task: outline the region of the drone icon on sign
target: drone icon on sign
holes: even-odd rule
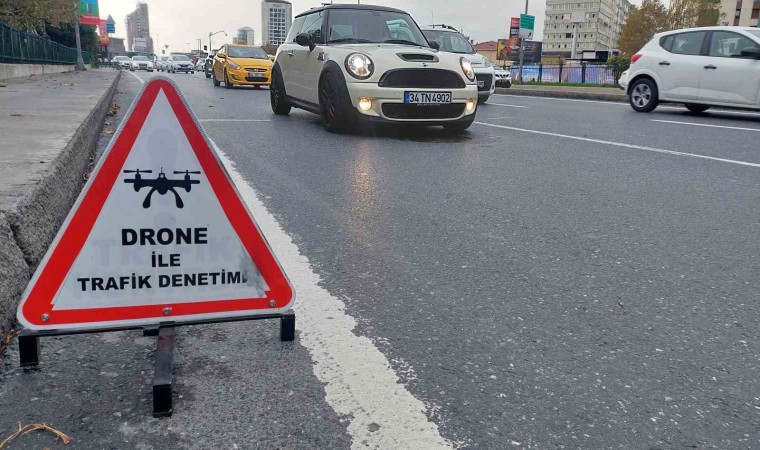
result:
[[[152,170],[143,170],[139,169],[133,170],[124,170],[123,173],[135,174],[133,178],[124,180],[125,183],[134,185],[135,192],[139,192],[143,188],[150,188],[142,205],[145,209],[150,208],[152,193],[158,192],[161,196],[171,192],[174,194],[177,208],[183,208],[184,204],[176,188],[183,188],[186,192],[190,192],[193,185],[200,184],[200,180],[194,180],[190,178],[190,174],[200,175],[201,171],[192,171],[188,170],[182,171],[174,171],[174,175],[186,175],[181,179],[167,179],[162,167],[157,178],[153,179],[144,179],[140,174],[152,173]]]

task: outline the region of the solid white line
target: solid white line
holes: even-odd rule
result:
[[[271,122],[271,119],[199,119],[199,122]]]
[[[709,160],[734,164],[758,168],[760,168],[760,164],[714,157],[710,156],[681,152],[644,146],[583,137],[562,134],[535,130],[488,123],[484,122],[475,122],[475,124],[503,129],[542,135],[562,138],[602,144],[640,150],[677,156],[682,156]]]
[[[736,127],[731,126],[715,125],[700,123],[687,122],[664,120],[658,120],[652,119],[653,122],[667,123],[674,124],[686,125],[703,127],[718,128],[737,130],[751,131],[756,132],[760,132],[760,129],[756,128]]]
[[[141,84],[144,84],[146,82],[142,78],[137,75],[137,73],[130,71],[129,73],[135,77]]]
[[[392,368],[388,360],[369,339],[354,333],[357,321],[345,312],[345,304],[320,285],[320,277],[313,270],[309,262],[261,201],[256,193],[235,168],[234,163],[211,141],[236,186],[294,286],[297,297],[295,304],[299,341],[310,353],[313,363],[313,371],[317,378],[325,384],[326,400],[337,414],[350,420],[347,429],[352,438],[352,449],[442,449],[453,447],[440,436],[437,425],[428,420],[424,404],[407,391]],[[374,423],[381,427],[373,433],[369,428]]]
[[[485,117],[481,119],[488,120],[494,120],[505,119],[509,119],[512,117],[508,116],[504,116],[500,117]]]
[[[514,105],[506,104],[492,103],[488,103],[485,105],[490,106],[499,106],[504,107],[523,108],[527,108],[526,106]]]
[[[326,400],[337,414],[350,420],[346,430],[352,437],[352,449],[372,448],[449,449],[453,446],[441,437],[436,424],[428,420],[424,404],[407,391],[392,368],[388,360],[367,337],[358,336],[353,332],[357,324],[356,320],[345,312],[345,304],[320,286],[320,278],[313,270],[307,258],[300,253],[299,249],[260,200],[255,192],[236,169],[234,164],[209,137],[211,143],[292,283],[297,296],[295,307],[297,314],[296,326],[299,331],[299,341],[310,353],[313,363],[313,371],[317,378],[325,384]],[[369,430],[372,423],[381,426],[374,432]]]

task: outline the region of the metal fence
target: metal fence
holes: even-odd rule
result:
[[[550,83],[573,83],[595,85],[615,85],[620,75],[614,67],[603,64],[582,64],[578,65],[548,64],[540,64],[536,65],[524,65],[522,72],[523,82]],[[510,69],[513,80],[518,80],[519,66],[512,66]]]
[[[45,38],[18,30],[0,21],[0,62],[9,63],[63,64],[76,64],[77,56],[76,49],[62,45]],[[83,59],[86,64],[90,59],[89,52],[83,52]]]

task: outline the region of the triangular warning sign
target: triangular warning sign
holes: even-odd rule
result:
[[[166,78],[154,78],[145,85],[69,214],[27,288],[18,309],[18,320],[28,329],[94,329],[173,322],[213,320],[281,313],[290,308],[294,295],[288,280],[233,184],[224,167],[174,83]]]

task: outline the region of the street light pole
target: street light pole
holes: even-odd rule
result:
[[[225,31],[221,30],[220,31],[214,32],[209,32],[208,37],[209,43],[209,47],[208,49],[210,53],[212,49],[211,41],[211,37],[217,34],[222,33],[224,33],[226,37],[227,35],[227,33]]]
[[[525,38],[520,37],[520,41],[519,64],[519,70],[518,77],[521,84],[523,81],[523,73],[524,51],[524,44]],[[525,15],[528,15],[529,0],[525,0]]]

